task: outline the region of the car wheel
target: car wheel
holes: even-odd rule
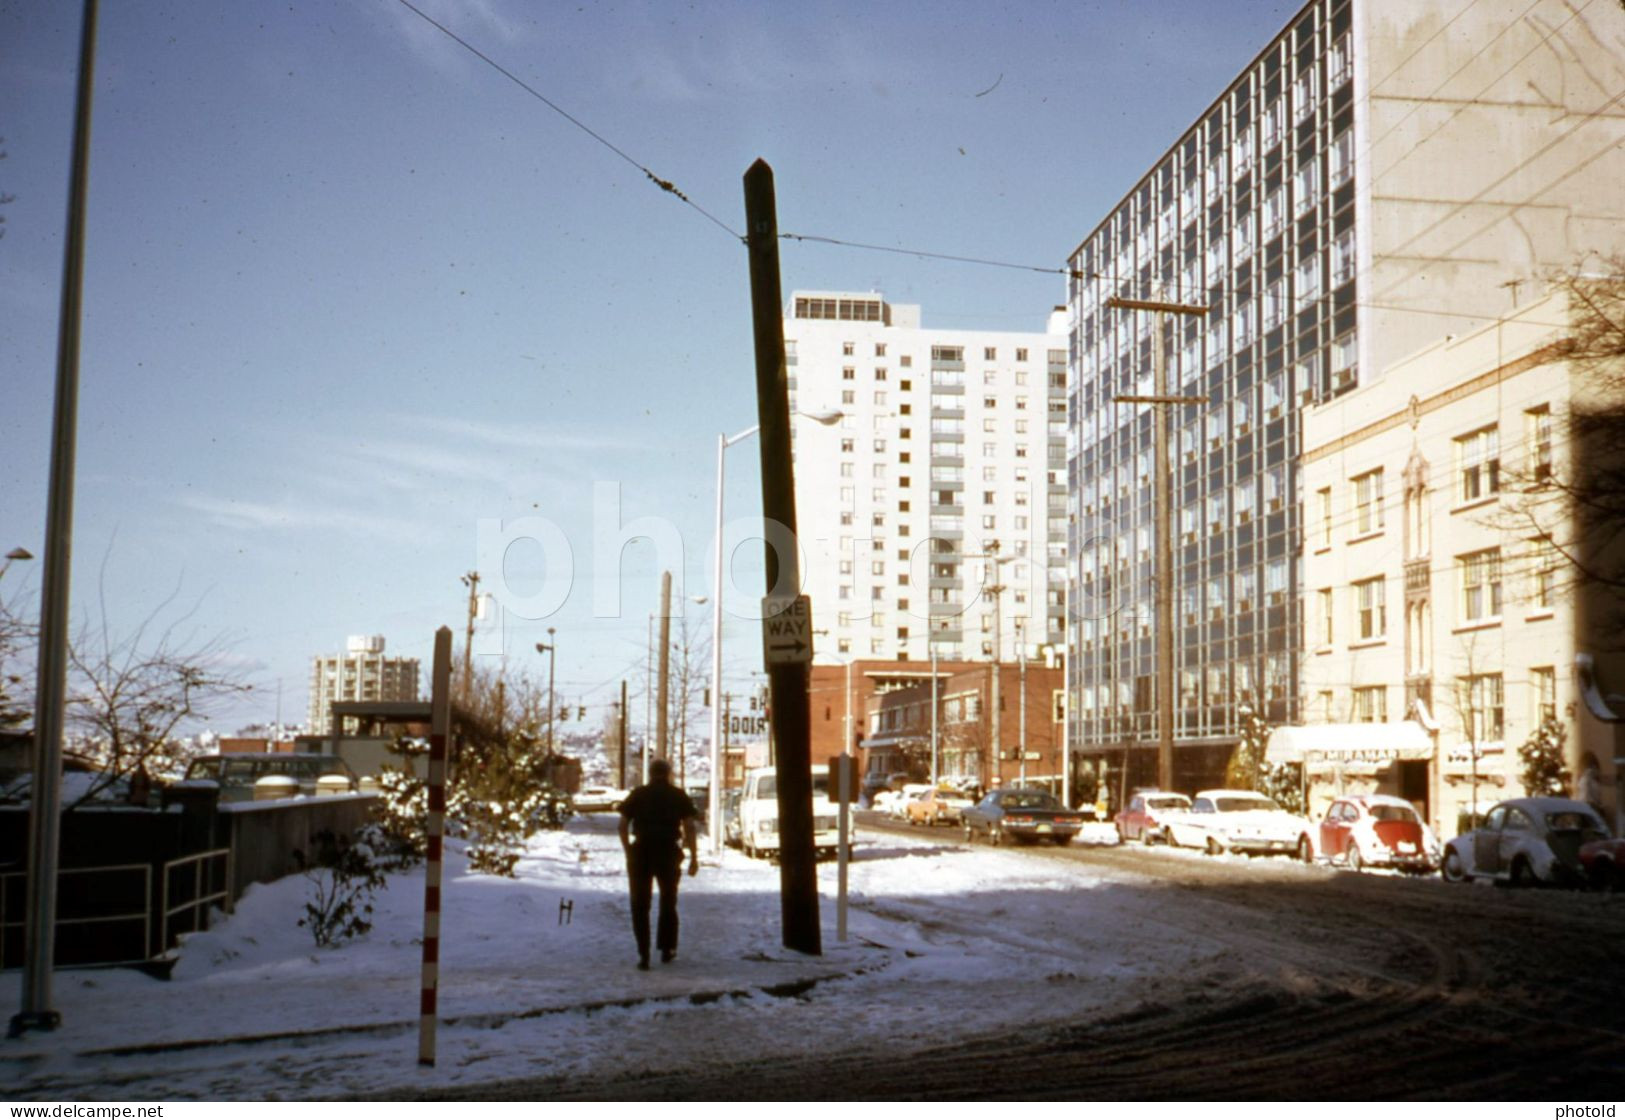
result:
[[[1362,871],[1364,866],[1363,858],[1357,843],[1351,842],[1346,852],[1345,857],[1348,868],[1352,871],[1357,873]]]
[[[1153,832],[1148,828],[1142,827],[1139,839],[1144,847],[1150,847],[1154,841]]]
[[[1302,836],[1298,842],[1297,851],[1297,856],[1300,861],[1306,864],[1312,864],[1314,861],[1314,855],[1312,843],[1308,836]]]
[[[1509,876],[1509,885],[1515,888],[1533,887],[1537,881],[1531,865],[1525,857],[1520,856],[1515,858],[1511,866]]]
[[[1442,863],[1441,874],[1444,880],[1451,883],[1461,883],[1466,881],[1467,877],[1460,855],[1454,848],[1447,850]]]
[[[990,827],[988,835],[988,841],[991,846],[997,847],[1003,845],[1004,837],[1002,827],[995,825]]]
[[[1116,824],[1116,830],[1119,844],[1127,844],[1129,839],[1126,831],[1121,823]]]
[[[963,824],[963,835],[965,843],[969,844],[974,842],[974,833],[971,825],[967,820]]]
[[[1218,856],[1224,854],[1224,848],[1215,837],[1209,837],[1206,846],[1206,853],[1210,856]]]

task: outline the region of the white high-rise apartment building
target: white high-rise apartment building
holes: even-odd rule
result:
[[[414,658],[386,657],[384,636],[349,636],[345,653],[314,657],[309,692],[308,735],[327,735],[332,733],[331,704],[342,701],[414,701],[418,699],[419,661]]]
[[[834,429],[795,420],[797,513],[816,628],[830,631],[826,648],[844,657],[910,660],[991,658],[997,642],[1001,660],[1061,640],[1065,565],[1065,309],[1051,313],[1046,332],[926,329],[918,305],[890,305],[879,293],[793,292],[784,323],[792,411],[838,409],[844,414]]]
[[[1392,364],[1447,336],[1474,332],[1537,298],[1550,271],[1575,269],[1625,246],[1625,18],[1618,4],[1575,5],[1562,0],[1310,0],[1085,238],[1072,255],[1072,394],[1068,470],[1073,502],[1069,684],[1072,749],[1115,770],[1127,761],[1132,783],[1155,780],[1157,689],[1175,690],[1176,785],[1219,782],[1246,710],[1276,724],[1303,721],[1302,413],[1381,378]],[[1175,680],[1158,682],[1153,581],[1153,407],[1115,402],[1117,395],[1151,393],[1153,347],[1168,355],[1168,391],[1203,400],[1171,408]],[[1168,314],[1160,331],[1148,313],[1110,307],[1112,296],[1202,306],[1205,315]]]

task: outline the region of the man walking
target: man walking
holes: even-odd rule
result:
[[[678,942],[677,892],[681,875],[682,847],[686,846],[690,852],[689,875],[698,872],[696,808],[685,792],[671,784],[671,764],[663,758],[650,762],[648,783],[634,789],[621,804],[619,834],[627,859],[633,928],[639,953],[639,969],[648,970],[650,958],[650,911],[654,883],[659,883],[660,903],[656,940],[663,964],[674,960]]]

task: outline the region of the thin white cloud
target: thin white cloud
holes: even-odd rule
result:
[[[277,502],[258,502],[199,495],[185,495],[178,500],[184,508],[204,515],[221,528],[237,531],[275,530],[280,531],[345,530],[361,535],[396,539],[412,537],[421,527],[407,520],[328,505],[305,503],[285,499]]]
[[[508,448],[525,448],[543,452],[552,450],[567,451],[628,449],[635,445],[627,438],[594,431],[546,429],[532,423],[521,424],[488,422],[456,417],[407,414],[395,414],[387,418],[392,422],[420,431],[459,437],[489,446]]]

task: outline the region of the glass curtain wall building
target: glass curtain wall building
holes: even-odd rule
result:
[[[1274,723],[1296,721],[1301,606],[1297,478],[1298,408],[1352,388],[1357,382],[1354,124],[1350,0],[1313,5],[1259,57],[1073,255],[1069,476],[1071,502],[1071,749],[1118,766],[1126,756],[1133,784],[1155,780],[1156,689],[1174,687],[1178,783],[1219,784],[1244,704]],[[1153,416],[1155,407],[1169,407],[1175,681],[1156,681]],[[1116,396],[1152,393],[1154,314],[1107,307],[1112,296],[1206,306],[1208,315],[1162,315],[1168,391],[1207,402],[1158,406],[1116,403]]]
[[[1391,365],[1441,340],[1499,323],[1542,294],[1554,273],[1593,270],[1625,249],[1625,62],[1617,6],[1574,7],[1559,0],[1311,0],[1079,245],[1071,258],[1067,465],[1069,493],[1069,739],[1073,752],[1108,765],[1131,785],[1155,780],[1156,689],[1174,689],[1177,784],[1184,788],[1219,781],[1248,709],[1274,724],[1302,722],[1302,519],[1323,526],[1358,514],[1299,491],[1300,414],[1376,383]],[[1152,393],[1153,347],[1167,354],[1168,393],[1204,401],[1170,405],[1170,448],[1175,673],[1168,683],[1155,678],[1153,405],[1119,403],[1117,397]],[[1199,305],[1205,315],[1166,313],[1159,338],[1150,313],[1107,306],[1113,297]],[[1359,504],[1373,512],[1399,496],[1369,491]]]

